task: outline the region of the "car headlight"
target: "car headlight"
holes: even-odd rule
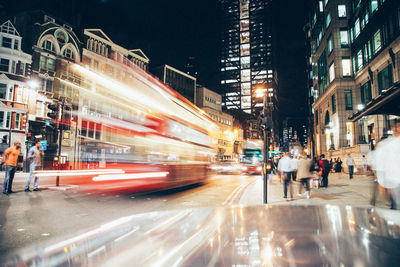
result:
[[[262,167],[257,167],[257,171],[261,171],[262,169]]]
[[[246,170],[249,168],[245,167],[240,168],[244,171],[248,171]]]

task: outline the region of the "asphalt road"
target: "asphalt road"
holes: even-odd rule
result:
[[[38,192],[24,193],[24,179],[20,178],[15,180],[13,190],[17,192],[8,196],[0,195],[0,262],[11,255],[16,253],[19,249],[30,247],[53,238],[68,236],[88,230],[100,224],[125,216],[153,211],[237,204],[244,190],[255,180],[256,176],[222,175],[215,175],[206,184],[194,185],[183,188],[148,194],[115,193],[109,194],[96,194],[89,192],[83,192],[78,188],[72,188],[65,190],[44,189]],[[40,184],[41,188],[54,185],[52,180],[42,180]]]

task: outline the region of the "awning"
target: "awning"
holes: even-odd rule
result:
[[[400,83],[398,82],[384,92],[382,92],[379,96],[375,98],[366,105],[365,108],[352,115],[349,119],[354,122],[360,119],[365,116],[374,115],[393,115],[400,116]]]

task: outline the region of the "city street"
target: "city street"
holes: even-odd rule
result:
[[[117,193],[109,194],[95,194],[81,191],[79,187],[74,187],[62,185],[56,190],[54,186],[54,178],[43,179],[40,183],[41,191],[28,193],[23,191],[24,179],[27,175],[19,173],[16,177],[13,190],[17,192],[8,196],[2,195],[0,199],[0,254],[2,260],[21,249],[56,237],[69,236],[122,217],[130,215],[149,212],[202,207],[229,205],[263,205],[262,176],[230,175],[214,175],[207,184],[189,186],[184,188],[148,194],[121,194]],[[282,185],[278,180],[274,180],[272,184],[268,184],[268,203],[275,205],[317,205],[321,204],[363,206],[369,206],[373,178],[365,176],[356,176],[353,180],[349,180],[346,174],[331,174],[329,189],[313,189],[311,199],[297,196],[298,183],[294,184],[295,199],[291,202],[282,198]],[[377,207],[388,208],[388,202],[379,197]]]

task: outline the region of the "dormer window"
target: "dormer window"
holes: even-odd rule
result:
[[[2,46],[7,48],[11,48],[12,46],[12,39],[7,37],[3,37],[2,40]]]
[[[15,39],[14,42],[14,48],[15,50],[19,50],[19,40]]]
[[[67,58],[73,59],[74,57],[73,51],[71,49],[67,48],[64,50],[63,56]]]
[[[47,50],[55,52],[55,50],[53,42],[52,42],[49,40],[45,40],[42,45],[42,49],[43,48]]]

